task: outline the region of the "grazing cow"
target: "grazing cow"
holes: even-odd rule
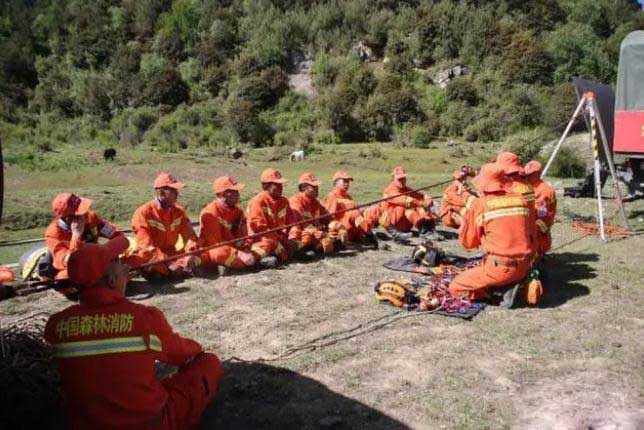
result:
[[[300,151],[295,151],[290,154],[289,158],[291,162],[298,161],[303,161],[305,158],[305,154],[303,150],[298,150]]]
[[[104,150],[103,156],[106,162],[107,161],[114,161],[116,157],[117,153],[115,149],[113,148],[109,148]]]

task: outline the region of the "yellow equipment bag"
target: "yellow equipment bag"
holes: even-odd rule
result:
[[[393,305],[399,307],[413,307],[417,304],[419,300],[415,293],[414,289],[405,283],[404,282],[389,280],[391,281],[384,281],[377,284],[374,288],[377,300],[381,302],[388,302]]]
[[[527,304],[531,305],[535,305],[539,303],[544,295],[543,286],[539,278],[539,272],[536,270],[532,270],[528,276],[527,283],[525,290],[525,299]]]

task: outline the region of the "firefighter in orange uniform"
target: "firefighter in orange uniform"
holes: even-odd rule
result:
[[[268,168],[263,171],[260,179],[263,190],[250,200],[247,211],[247,225],[249,234],[255,234],[283,227],[296,221],[294,217],[287,198],[283,197],[283,185],[287,182],[277,170]],[[260,259],[260,265],[267,268],[275,267],[280,262],[285,262],[297,249],[297,245],[288,238],[289,232],[287,228],[266,234],[254,239],[250,250]]]
[[[528,204],[529,214],[529,220],[531,228],[530,235],[532,239],[532,243],[536,243],[536,222],[537,218],[535,204],[535,196],[533,187],[525,176],[524,170],[517,155],[511,152],[502,152],[497,155],[496,163],[501,166],[505,174],[509,178],[508,192],[522,195]]]
[[[530,236],[529,213],[528,204],[520,194],[506,192],[509,180],[504,174],[503,167],[491,162],[483,166],[474,181],[479,190],[480,195],[466,212],[459,233],[459,240],[466,249],[482,247],[486,254],[480,265],[459,274],[450,284],[449,289],[452,295],[470,300],[478,300],[487,298],[489,289],[514,283],[525,278],[531,266],[534,250]]]
[[[458,228],[466,209],[468,209],[477,197],[476,193],[472,190],[467,182],[467,178],[474,176],[474,172],[472,168],[468,166],[464,166],[453,174],[454,181],[446,189],[443,194],[439,214],[443,225],[454,228]]]
[[[406,185],[407,174],[403,167],[397,165],[392,172],[393,180],[385,189],[383,193],[383,198],[387,198],[401,194],[408,193],[408,194],[392,198],[381,203],[381,215],[379,220],[379,224],[386,229],[404,233],[410,232],[414,227],[419,230],[420,235],[430,234],[434,231],[435,223],[435,219],[431,211],[433,204],[432,198],[419,192],[409,193],[413,190]]]
[[[200,218],[200,230],[199,243],[200,247],[207,247],[218,243],[231,241],[247,235],[246,219],[243,210],[238,206],[240,191],[244,188],[244,184],[240,184],[232,177],[223,176],[216,179],[213,184],[213,188],[216,198],[201,211]],[[251,252],[244,240],[243,243],[220,246],[204,252],[201,256],[201,265],[206,266],[217,265],[235,269],[254,266],[256,262],[256,258]]]
[[[296,241],[300,252],[305,253],[309,251],[321,251],[326,254],[334,253],[334,239],[338,237],[338,229],[330,232],[328,227],[331,219],[327,210],[318,200],[320,182],[316,176],[308,172],[304,172],[300,177],[298,181],[298,188],[299,192],[289,198],[289,205],[294,215],[294,220],[299,221],[313,220],[310,222],[298,225],[291,228],[289,234],[290,239]],[[322,219],[316,220],[314,219],[322,217]]]
[[[541,175],[542,167],[538,161],[533,160],[524,165],[524,170],[526,177],[534,188],[536,213],[537,217],[536,224],[536,246],[538,255],[542,256],[551,249],[552,242],[550,230],[555,220],[557,205],[555,189],[547,182],[542,180],[540,176]]]
[[[331,214],[341,211],[343,212],[334,215],[329,227],[332,232],[337,232],[339,240],[344,243],[347,241],[366,241],[373,245],[377,248],[378,244],[377,240],[371,230],[380,215],[378,209],[378,207],[370,208],[364,214],[362,210],[349,210],[357,206],[352,197],[348,192],[350,186],[353,179],[346,171],[337,171],[333,177],[333,190],[324,198],[324,205]],[[378,211],[375,215],[373,211]]]
[[[52,258],[52,265],[57,271],[55,279],[67,279],[67,261],[71,252],[75,251],[83,242],[96,243],[100,237],[110,239],[118,235],[122,234],[116,226],[103,219],[90,209],[92,204],[91,200],[77,196],[71,193],[61,193],[56,196],[52,202],[52,209],[56,217],[45,230],[45,241]]]
[[[166,173],[161,173],[156,179],[154,183],[156,198],[140,207],[135,212],[132,219],[132,229],[135,234],[135,247],[126,260],[131,267],[162,260],[182,252],[189,252],[198,249],[197,238],[184,208],[176,204],[179,192],[185,185],[177,181],[175,177]],[[172,274],[182,275],[189,274],[199,263],[199,259],[191,255],[166,263],[161,263],[153,266],[144,272],[144,276],[151,278]],[[176,249],[180,238],[185,246]]]
[[[61,379],[64,402],[69,428],[74,430],[117,429],[161,430],[186,429],[197,424],[207,405],[213,400],[222,376],[222,367],[216,355],[204,352],[199,343],[175,334],[160,309],[131,302],[125,298],[124,293],[128,278],[128,268],[118,261],[118,256],[128,248],[128,240],[122,234],[103,245],[85,243],[71,253],[68,264],[69,279],[80,287],[80,303],[67,308],[51,316],[45,328],[45,339],[52,345]],[[160,381],[155,376],[155,360],[179,366],[178,372],[173,376]]]

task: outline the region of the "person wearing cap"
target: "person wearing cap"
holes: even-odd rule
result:
[[[132,220],[132,229],[135,235],[135,246],[129,253],[127,263],[134,267],[156,261],[160,261],[183,252],[191,252],[198,248],[198,240],[184,208],[176,203],[180,190],[186,186],[177,181],[175,177],[167,173],[160,173],[154,183],[154,187],[156,195],[155,199],[141,206],[134,212]],[[144,277],[151,278],[172,274],[184,275],[189,274],[199,263],[199,259],[191,255],[166,263],[160,263],[150,267],[144,271]],[[177,245],[183,243],[182,247]]]
[[[469,166],[463,166],[455,171],[453,176],[454,180],[445,190],[443,194],[441,204],[438,215],[443,225],[454,228],[459,228],[465,213],[476,198],[476,194],[471,188],[466,179],[474,176],[474,170]]]
[[[557,207],[556,192],[553,186],[549,183],[541,179],[542,164],[535,160],[531,160],[524,167],[524,173],[526,178],[533,187],[535,196],[536,224],[536,246],[538,255],[542,256],[551,249],[552,243],[550,230],[554,223]]]
[[[412,188],[408,187],[406,182],[407,178],[407,174],[405,170],[402,166],[396,166],[392,171],[393,180],[385,189],[383,193],[383,198],[389,199],[381,203],[381,215],[379,219],[379,224],[386,229],[395,232],[409,233],[414,228],[418,229],[421,235],[431,234],[434,231],[435,219],[431,211],[433,204],[431,197],[427,196],[420,192],[412,192]]]
[[[297,244],[288,238],[289,233],[288,228],[279,229],[296,221],[295,217],[289,205],[288,199],[283,196],[283,185],[287,182],[277,170],[269,168],[263,171],[260,178],[263,190],[250,200],[247,209],[247,226],[249,234],[257,234],[275,229],[279,230],[264,234],[252,240],[251,250],[260,261],[260,265],[267,268],[275,267],[278,262],[285,262],[297,249]]]
[[[352,241],[366,241],[377,246],[377,241],[371,230],[379,215],[373,216],[369,216],[370,212],[366,214],[359,210],[351,210],[357,206],[351,195],[348,192],[353,179],[346,171],[338,171],[333,176],[333,189],[325,198],[323,203],[328,212],[332,214],[333,219],[329,225],[330,231],[337,232],[338,238],[341,242]]]
[[[80,197],[72,193],[60,193],[52,200],[52,208],[55,218],[45,230],[45,242],[52,259],[52,266],[57,272],[55,276],[57,280],[67,279],[67,261],[71,252],[77,249],[84,242],[95,243],[100,238],[110,239],[118,235],[122,234],[116,225],[110,223],[99,216],[91,210],[92,200]]]
[[[490,288],[507,286],[525,278],[530,268],[534,250],[530,235],[529,214],[528,204],[521,194],[506,192],[511,180],[505,175],[503,167],[495,163],[484,164],[473,182],[479,190],[479,195],[466,212],[459,233],[459,241],[467,250],[482,247],[485,254],[480,265],[461,273],[450,283],[449,290],[452,295],[470,300],[481,300],[487,298]]]
[[[124,293],[128,279],[128,268],[117,259],[128,248],[129,242],[122,234],[104,244],[83,244],[71,253],[68,264],[69,279],[80,288],[80,302],[50,316],[44,331],[44,337],[52,346],[60,378],[64,401],[63,405],[69,429],[186,429],[197,424],[207,405],[213,400],[223,373],[220,361],[215,354],[205,352],[199,343],[176,334],[159,309],[132,302],[125,298]],[[156,360],[179,367],[177,374],[159,381],[154,373]]]
[[[496,162],[501,166],[506,176],[509,178],[508,191],[512,193],[520,194],[524,197],[528,204],[530,224],[533,227],[530,234],[535,244],[537,235],[536,228],[536,223],[537,217],[536,213],[534,189],[531,183],[526,179],[523,167],[517,154],[507,152],[500,152],[497,156]]]
[[[329,223],[331,219],[327,210],[318,200],[320,182],[316,176],[309,172],[305,172],[299,177],[298,184],[298,192],[289,199],[289,204],[293,212],[296,221],[311,221],[290,228],[289,238],[297,242],[300,253],[305,253],[309,251],[321,251],[325,254],[330,254],[334,252],[334,242],[338,235],[337,231],[329,232]]]
[[[200,218],[200,227],[199,243],[200,247],[208,247],[218,243],[232,241],[247,235],[246,218],[242,209],[238,206],[240,191],[244,188],[244,184],[238,183],[233,177],[223,176],[214,180],[213,188],[216,198],[201,211]],[[250,251],[245,240],[241,243],[225,245],[205,251],[201,256],[201,264],[206,267],[216,265],[234,269],[240,269],[246,267],[253,267],[256,263],[256,258]]]

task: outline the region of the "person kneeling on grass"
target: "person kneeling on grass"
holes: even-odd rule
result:
[[[166,173],[161,173],[154,182],[154,187],[156,195],[155,199],[138,208],[133,215],[132,224],[132,229],[135,234],[135,244],[132,250],[128,252],[127,264],[133,267],[160,261],[183,252],[190,252],[198,249],[197,238],[184,208],[176,204],[179,192],[185,185],[177,181],[175,177]],[[152,266],[144,271],[143,276],[153,280],[169,275],[186,275],[191,274],[195,267],[199,265],[199,258],[193,255],[189,255],[167,263],[160,263]]]
[[[534,253],[534,247],[530,234],[531,229],[528,204],[521,194],[508,192],[511,181],[505,174],[503,167],[494,162],[483,166],[473,182],[479,189],[480,195],[465,212],[459,232],[459,240],[466,249],[484,248],[485,255],[481,264],[458,275],[449,285],[449,290],[452,295],[469,300],[481,300],[489,297],[489,290],[496,287],[504,287],[522,280],[529,272]]]
[[[234,178],[225,176],[217,178],[214,182],[213,188],[216,198],[201,211],[200,218],[200,229],[199,246],[206,247],[223,242],[231,241],[247,236],[246,218],[242,209],[238,206],[240,191],[244,188],[244,184],[238,183]],[[249,241],[243,239],[241,242],[217,247],[201,253],[201,263],[204,267],[217,265],[221,267],[237,269],[254,266],[258,261],[254,254],[250,252]]]
[[[44,335],[53,348],[60,375],[68,428],[78,430],[112,429],[163,430],[184,430],[198,423],[206,407],[214,398],[223,373],[220,361],[216,355],[204,352],[199,343],[175,334],[160,309],[131,302],[123,296],[128,280],[128,268],[117,259],[128,247],[128,240],[121,235],[103,245],[85,243],[71,253],[68,264],[69,279],[80,288],[80,303],[51,316],[46,325]],[[173,376],[159,381],[155,375],[155,360],[179,366],[178,372]]]

